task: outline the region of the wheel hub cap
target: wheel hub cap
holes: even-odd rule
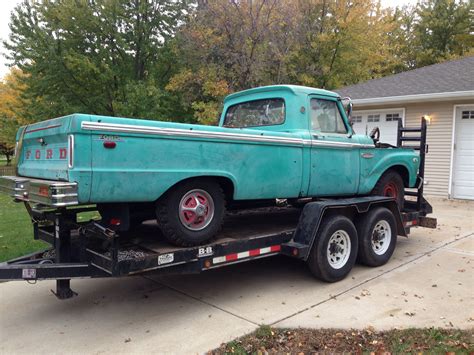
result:
[[[396,199],[398,196],[398,191],[396,185],[393,183],[391,182],[386,185],[385,186],[383,190],[383,195],[385,196],[392,197]]]
[[[351,251],[351,244],[349,236],[347,232],[343,230],[338,230],[330,237],[328,245],[327,254],[327,258],[330,265],[335,269],[339,269],[343,267],[347,262],[349,258]]]
[[[379,220],[375,225],[372,233],[372,237],[371,242],[374,253],[378,255],[383,255],[388,249],[390,245],[392,232],[391,233],[391,228],[388,222],[384,220]]]
[[[194,231],[198,231],[207,227],[210,223],[214,215],[214,203],[212,197],[205,190],[199,189],[195,189],[186,193],[182,198],[179,205],[179,218],[183,226],[188,229]]]

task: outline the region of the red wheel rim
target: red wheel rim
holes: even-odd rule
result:
[[[179,218],[184,227],[193,231],[198,231],[203,229],[209,225],[214,215],[214,203],[210,194],[203,190],[199,189],[195,189],[186,193],[182,198],[179,205]]]
[[[393,198],[397,199],[398,195],[398,190],[396,184],[392,182],[388,182],[384,187],[383,192],[383,196],[393,197]]]

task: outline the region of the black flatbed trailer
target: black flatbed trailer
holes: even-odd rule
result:
[[[422,120],[420,140],[420,167],[417,188],[405,190],[406,198],[402,212],[393,198],[377,196],[325,199],[307,203],[304,208],[284,207],[270,207],[228,212],[225,218],[223,229],[211,244],[192,247],[175,247],[163,240],[156,222],[149,221],[129,232],[118,232],[102,226],[99,221],[79,222],[78,215],[84,212],[96,211],[95,207],[73,207],[50,210],[24,203],[34,225],[34,238],[49,243],[51,248],[8,261],[0,265],[0,280],[57,280],[55,295],[64,300],[77,294],[70,289],[70,280],[77,278],[122,277],[148,272],[163,273],[196,273],[228,265],[281,254],[305,261],[315,276],[325,281],[332,282],[342,279],[350,272],[357,256],[366,265],[379,266],[389,261],[395,247],[396,236],[408,236],[411,228],[416,226],[436,228],[436,219],[427,217],[433,210],[423,196],[424,159],[426,151],[426,122]],[[403,145],[403,131],[412,132],[416,129],[406,129],[399,127],[399,145]]]
[[[98,222],[77,222],[78,213],[91,211],[93,208],[77,208],[60,211],[44,211],[32,210],[35,239],[42,240],[50,244],[52,248],[31,254],[0,264],[0,280],[57,280],[57,289],[55,293],[59,299],[69,298],[76,294],[70,289],[70,279],[79,278],[120,277],[148,272],[175,273],[196,273],[228,265],[281,254],[307,261],[321,222],[329,215],[351,213],[364,214],[376,207],[383,207],[392,211],[397,221],[397,234],[407,236],[411,228],[415,226],[436,227],[436,219],[424,216],[424,212],[415,211],[399,213],[395,200],[385,197],[373,196],[334,200],[323,200],[306,204],[303,209],[288,207],[264,208],[227,213],[223,230],[213,242],[202,246],[190,247],[174,247],[161,238],[159,229],[155,221],[146,222],[131,233],[119,234],[111,230],[102,228]]]

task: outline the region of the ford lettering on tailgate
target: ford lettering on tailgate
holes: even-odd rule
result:
[[[32,149],[27,149],[25,152],[25,160],[60,160],[67,159],[67,147],[59,147],[58,148],[54,148]]]

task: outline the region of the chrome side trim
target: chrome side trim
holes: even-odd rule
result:
[[[374,146],[365,144],[344,142],[328,141],[316,141],[307,139],[272,136],[255,135],[238,133],[203,131],[195,131],[191,129],[168,128],[144,126],[124,124],[118,124],[95,122],[84,121],[80,124],[82,129],[92,131],[106,131],[122,133],[133,133],[154,135],[199,138],[204,139],[223,139],[244,142],[252,142],[296,146],[319,146],[341,148],[373,148]]]
[[[344,142],[332,141],[328,141],[324,140],[320,141],[316,140],[312,140],[314,141],[311,141],[311,145],[315,147],[319,147],[340,148],[359,148],[357,149],[364,148],[373,148],[376,146],[372,145],[369,145],[357,143]]]
[[[85,130],[98,131],[107,131],[123,133],[133,133],[157,135],[198,138],[207,138],[224,139],[236,141],[243,141],[267,143],[302,146],[303,144],[303,139],[299,138],[290,138],[269,136],[222,132],[198,131],[172,128],[154,127],[123,124],[116,124],[93,122],[83,121],[81,124],[81,128]]]

